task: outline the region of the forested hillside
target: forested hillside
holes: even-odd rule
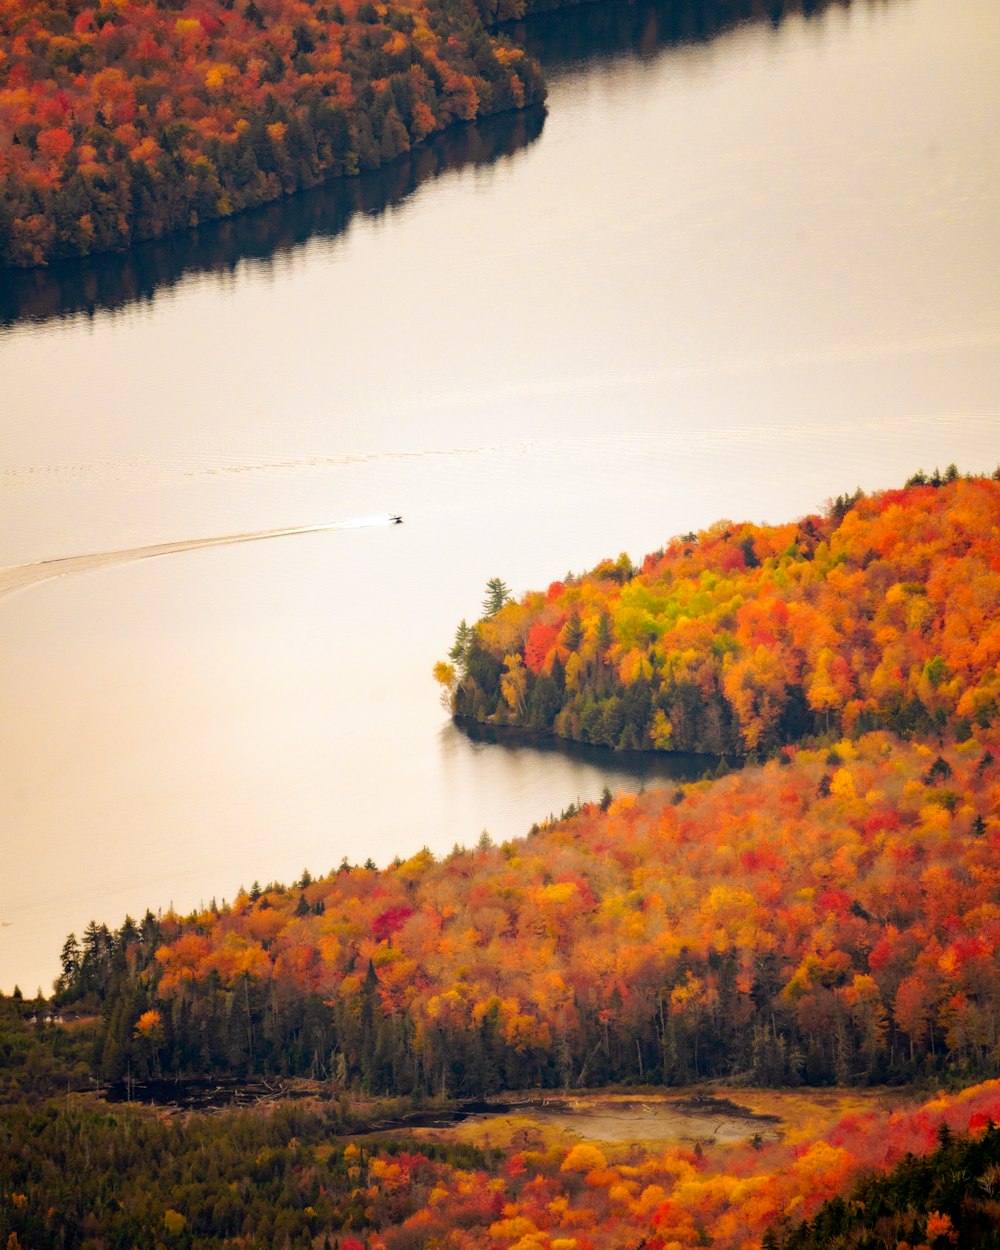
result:
[[[879,1250],[894,1238],[896,1246],[953,1245],[963,1247],[983,1247],[996,1245],[1000,1220],[997,1197],[1000,1192],[1000,1130],[991,1116],[986,1131],[956,1138],[945,1120],[938,1126],[939,1147],[928,1154],[909,1154],[890,1171],[866,1176],[848,1195],[832,1197],[813,1218],[800,1224],[784,1239],[772,1234],[771,1244],[781,1250],[826,1250],[833,1245],[851,1246],[853,1250]],[[987,1118],[980,1113],[975,1118],[982,1129]]]
[[[626,1080],[679,1083],[715,1076],[767,1084],[896,1081],[947,1068],[966,1075],[994,1073],[1000,1033],[1000,744],[992,728],[944,746],[896,742],[884,731],[816,750],[788,750],[779,760],[708,782],[591,805],[516,842],[456,851],[439,862],[426,850],[384,869],[346,865],[324,878],[242,892],[230,906],[108,930],[96,925],[66,946],[60,1001],[100,1004],[105,1023],[97,1055],[105,1079],[179,1072],[297,1072],[374,1092],[475,1094],[504,1087],[581,1085]]]
[[[31,266],[59,257],[111,250],[265,203],[288,193],[389,161],[451,124],[542,101],[545,91],[537,64],[502,35],[488,34],[474,0],[432,0],[374,5],[367,0],[165,0],[134,3],[129,0],[0,0],[0,265]]]
[[[435,669],[457,717],[528,728],[614,748],[656,749],[759,756],[819,731],[850,735],[883,726],[903,735],[940,733],[946,726],[965,736],[996,715],[1000,650],[1000,481],[961,478],[952,466],[943,477],[918,475],[906,489],[836,499],[825,512],[786,524],[763,526],[721,520],[706,530],[675,538],[635,569],[627,555],[512,602],[503,582],[493,579],[483,618],[472,627],[462,622],[450,658]]]
[[[459,637],[460,698],[481,699],[491,671],[508,712],[519,706],[510,691],[524,678],[522,708],[533,708],[543,681],[565,699],[556,724],[591,706],[603,720],[639,708],[663,747],[711,723],[745,750],[772,750],[794,731],[823,730],[825,746],[784,746],[769,763],[708,782],[590,804],[499,848],[487,839],[438,861],[426,850],[384,869],[346,864],[323,878],[241,892],[232,904],[193,915],[129,920],[116,933],[96,924],[65,945],[59,1002],[99,1006],[104,1020],[95,1058],[105,1079],[168,1073],[292,1072],[375,1093],[475,1094],[504,1087],[585,1085],[627,1080],[681,1083],[713,1076],[765,1084],[878,1082],[949,1069],[969,1076],[995,1073],[1000,1039],[1000,737],[997,729],[1000,482],[947,475],[947,479],[834,503],[826,514],[781,527],[719,526],[675,541],[636,572],[623,560],[512,604],[494,582],[492,613]]]

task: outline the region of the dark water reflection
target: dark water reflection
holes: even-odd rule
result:
[[[570,761],[589,765],[599,770],[612,770],[617,774],[651,784],[672,781],[679,782],[699,780],[727,770],[730,765],[718,756],[678,752],[609,751],[604,747],[561,739],[548,734],[507,726],[490,726],[467,720],[457,722],[462,733],[472,742],[511,753],[528,752],[535,755],[548,753]]]
[[[650,57],[666,47],[680,44],[705,42],[741,24],[768,24],[776,28],[789,16],[800,14],[810,19],[830,8],[849,9],[852,0],[652,0],[637,3],[632,0],[608,0],[602,3],[587,3],[538,15],[523,23],[510,24],[510,33],[543,65],[548,75],[621,54]]]
[[[26,271],[7,271],[0,283],[0,325],[25,321],[41,322],[74,314],[119,309],[137,302],[150,301],[160,291],[196,274],[230,274],[245,260],[269,262],[315,238],[332,239],[346,232],[356,216],[378,217],[403,203],[424,183],[461,168],[488,168],[533,143],[541,135],[545,113],[540,107],[517,114],[506,114],[452,130],[382,169],[312,190],[240,215],[159,241],[137,245],[125,255],[107,255]]]

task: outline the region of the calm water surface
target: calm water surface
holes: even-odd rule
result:
[[[0,596],[0,986],[49,987],[66,932],[172,903],[183,909],[248,884],[429,847],[514,835],[571,801],[643,781],[626,761],[470,742],[448,723],[429,673],[461,618],[477,616],[485,579],[499,574],[520,592],[624,550],[635,556],[720,517],[781,521],[846,490],[898,483],[920,465],[992,470],[1000,456],[1000,8],[994,0],[856,0],[850,5],[676,42],[662,8],[565,15],[541,28],[551,85],[548,116],[470,133],[351,191],[327,192],[216,232],[53,278],[4,279],[0,307],[0,566],[200,538],[405,514],[404,526],[358,525],[111,565],[41,582]]]

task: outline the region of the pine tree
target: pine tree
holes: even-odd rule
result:
[[[492,577],[486,584],[486,595],[483,602],[483,614],[487,617],[494,617],[507,602],[511,601],[511,590],[500,577]]]

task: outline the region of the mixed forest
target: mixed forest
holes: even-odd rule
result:
[[[838,1246],[933,1250],[995,1246],[1000,1162],[1000,1088],[993,1082],[898,1111],[855,1112],[805,1126],[780,1143],[729,1147],[575,1144],[520,1126],[513,1139],[471,1142],[460,1135],[344,1138],[337,1111],[321,1104],[207,1116],[165,1117],[139,1107],[105,1107],[87,1099],[11,1109],[0,1118],[0,1232],[9,1250],[141,1245],[209,1250],[248,1247],[347,1250],[675,1250],[707,1246],[722,1250],[808,1250]]]
[[[503,35],[488,33],[474,0],[433,0],[379,5],[360,0],[190,0],[132,3],[128,0],[4,0],[0,7],[0,266],[33,266],[55,258],[113,250],[238,212],[338,177],[383,165],[449,125],[541,102],[545,91],[538,66]]]
[[[392,163],[438,133],[485,117],[542,104],[546,90],[539,64],[515,39],[511,22],[534,10],[564,7],[573,0],[203,0],[0,0],[0,267],[30,268],[63,258],[117,251],[276,201],[295,192]],[[741,20],[777,20],[785,10],[821,7],[828,0],[790,0],[777,6],[760,0],[705,0],[670,7],[668,26],[694,39]]]
[[[904,737],[952,732],[964,738],[997,715],[999,639],[995,624],[1000,583],[997,555],[1000,489],[995,479],[963,479],[951,465],[944,474],[917,474],[903,490],[839,497],[823,512],[775,527],[720,521],[703,532],[681,535],[634,567],[627,554],[514,601],[501,578],[491,580],[482,619],[471,627],[462,621],[448,660],[434,670],[457,717],[536,730],[615,748],[682,751],[758,759],[807,736],[830,732],[851,736],[882,727]]]
[[[1000,1044],[1000,741],[991,729],[956,744],[899,743],[882,731],[814,750],[801,749],[719,780],[590,804],[516,842],[456,851],[439,861],[426,850],[385,869],[345,865],[327,877],[241,892],[232,904],[186,917],[167,915],[110,931],[96,924],[65,945],[57,1004],[90,1003],[103,1014],[94,1057],[103,1080],[227,1072],[304,1075],[368,1093],[467,1096],[524,1086],[573,1087],[626,1081],[681,1084],[719,1077],[760,1085],[872,1083],[948,1074],[967,1079],[996,1073]]]
[[[731,766],[714,778],[581,804],[498,846],[488,836],[439,858],[426,849],[384,867],[345,861],[327,874],[240,890],[232,902],[89,927],[67,939],[52,1000],[6,1000],[0,1031],[0,1236],[11,1247],[168,1245],[383,1250],[430,1246],[493,1250],[663,1250],[886,1245],[904,1250],[996,1245],[1000,1230],[1000,810],[1000,481],[948,471],[881,494],[841,496],[821,513],[781,527],[721,523],[674,540],[635,568],[625,556],[514,602],[499,578],[490,583],[483,620],[461,628],[449,663],[438,668],[459,713],[620,746],[728,752]],[[464,1133],[356,1137],[388,1098],[415,1108],[512,1090],[663,1089],[720,1087],[762,1111],[781,1106],[782,1132],[735,1143],[609,1144],[561,1135],[515,1117]],[[297,1083],[306,1101],[221,1116],[164,1116],[95,1100],[101,1088],[125,1093],[186,1078]]]

